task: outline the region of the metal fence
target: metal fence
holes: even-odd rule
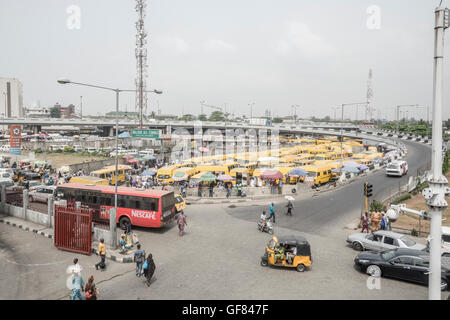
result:
[[[59,206],[55,206],[54,218],[55,222],[54,231],[55,229],[55,246],[59,249],[90,255],[91,253],[92,227],[92,210],[81,209]]]

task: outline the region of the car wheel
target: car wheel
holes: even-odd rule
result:
[[[298,264],[296,268],[298,272],[304,272],[305,270],[305,266],[302,264]]]
[[[128,217],[124,216],[125,217],[121,217],[119,221],[119,225],[122,230],[126,230],[125,224],[128,223],[130,223],[130,219]]]
[[[269,229],[268,232],[270,235],[273,235],[274,233],[273,229]]]
[[[360,245],[362,244],[358,242],[354,242],[352,245],[353,248],[358,251],[363,251],[364,249],[362,245]]]
[[[441,291],[446,291],[448,287],[448,284],[446,279],[441,279]]]
[[[450,257],[450,253],[445,253],[441,256],[446,257]]]
[[[371,265],[367,267],[366,273],[370,275],[370,276],[377,277],[381,277],[381,271],[380,267],[379,267],[375,265]]]
[[[261,266],[265,267],[268,266],[268,261],[261,259],[261,264],[260,262]]]

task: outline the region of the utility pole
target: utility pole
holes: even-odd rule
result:
[[[429,180],[429,188],[423,190],[423,194],[427,200],[427,204],[430,208],[430,213],[431,218],[430,225],[430,257],[429,280],[429,287],[428,296],[429,300],[441,300],[441,235],[442,213],[448,205],[445,199],[446,188],[448,181],[442,173],[442,117],[443,95],[443,72],[444,68],[443,64],[444,50],[444,30],[449,27],[449,8],[439,7],[435,9],[435,36],[434,59],[433,100],[433,117],[432,140],[432,174]]]
[[[80,117],[82,120],[82,100],[83,96],[80,96]]]

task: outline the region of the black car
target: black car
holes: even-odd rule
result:
[[[379,277],[384,276],[418,283],[428,285],[429,259],[429,253],[425,251],[401,248],[379,252],[362,252],[355,257],[354,262],[361,270],[372,276]],[[450,259],[443,257],[442,262],[441,288],[443,291],[448,289],[448,284],[450,281]]]

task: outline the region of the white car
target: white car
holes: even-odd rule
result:
[[[48,203],[48,198],[53,198],[56,194],[56,186],[44,186],[42,187],[38,187],[38,188],[34,190],[29,192],[29,201],[32,202],[39,202]]]
[[[441,227],[441,253],[443,257],[450,257],[450,227],[442,226]],[[429,237],[428,235],[427,242],[427,249],[429,250],[430,235]]]
[[[10,149],[9,145],[1,145],[0,148],[0,152],[9,152],[10,150]]]
[[[97,148],[89,147],[85,150],[89,153],[92,153],[97,152]]]
[[[394,161],[387,165],[386,170],[386,172],[385,170],[387,176],[400,176],[400,177],[407,174],[408,170],[408,165],[406,161]]]

